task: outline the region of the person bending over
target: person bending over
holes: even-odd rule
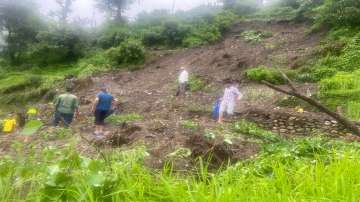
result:
[[[234,83],[232,83],[226,86],[224,93],[220,106],[218,123],[223,123],[224,115],[225,111],[227,115],[233,115],[235,106],[236,106],[236,102],[240,100],[242,97],[242,95],[238,89],[238,84]]]

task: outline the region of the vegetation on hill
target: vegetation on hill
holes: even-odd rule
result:
[[[354,120],[360,120],[360,26],[360,4],[358,0],[273,0],[265,7],[259,6],[261,1],[247,0],[222,0],[224,8],[204,6],[185,12],[170,13],[166,11],[156,11],[141,14],[134,22],[127,22],[123,15],[124,10],[134,1],[98,0],[100,8],[110,16],[108,22],[96,29],[80,27],[69,20],[71,1],[57,1],[62,9],[56,12],[56,20],[45,20],[29,0],[15,1],[5,0],[0,6],[0,34],[4,35],[5,43],[0,45],[0,105],[19,103],[22,107],[30,101],[38,101],[61,84],[67,75],[74,75],[81,79],[86,78],[100,72],[124,68],[130,69],[143,65],[151,50],[201,47],[220,41],[235,21],[274,21],[284,23],[305,23],[309,25],[308,36],[316,32],[327,32],[321,43],[298,65],[289,71],[288,63],[274,67],[260,66],[249,68],[245,75],[249,80],[258,81],[265,80],[278,85],[287,83],[277,70],[281,69],[298,84],[311,83],[319,88],[314,97],[333,109],[341,107],[346,115]],[[70,129],[51,129],[40,131],[39,137],[55,144],[29,143],[16,140],[9,145],[0,144],[13,152],[0,156],[0,201],[233,201],[357,201],[360,197],[358,189],[360,182],[360,143],[333,139],[317,131],[309,132],[308,137],[285,137],[260,128],[256,124],[243,120],[237,120],[196,135],[210,139],[223,136],[225,146],[232,145],[234,140],[244,140],[261,145],[260,152],[249,159],[235,163],[225,161],[222,165],[213,165],[209,159],[193,158],[193,165],[183,170],[174,170],[173,161],[161,162],[165,165],[160,171],[145,166],[144,161],[149,154],[141,145],[130,150],[116,148],[100,151],[97,146],[92,153],[78,152],[84,147],[77,145],[81,136]],[[143,121],[147,117],[132,113],[120,115],[116,114],[109,117],[109,122],[116,127],[126,126],[133,121]],[[252,46],[260,46],[270,33],[245,29],[240,36]],[[180,119],[178,124],[185,130],[194,131],[203,127],[195,115],[192,119]],[[207,82],[197,75],[190,78],[190,89],[193,93],[207,89]],[[207,112],[207,106],[196,106],[194,110]],[[190,149],[182,147],[183,156],[190,156]],[[66,145],[56,145],[60,141],[67,141]],[[182,109],[174,103],[174,111]],[[165,123],[159,121],[160,129]],[[176,156],[178,152],[173,152],[171,156]]]

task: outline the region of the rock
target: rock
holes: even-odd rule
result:
[[[332,120],[331,123],[335,124],[339,123],[335,120]]]
[[[287,129],[280,129],[280,133],[286,133],[287,131]]]
[[[329,121],[325,121],[325,123],[323,123],[327,126],[330,126],[331,124],[331,122]]]
[[[292,130],[295,128],[291,126],[288,126],[287,129]]]
[[[296,120],[296,117],[290,117],[289,120]]]
[[[279,129],[276,127],[271,128],[274,130],[275,130]]]

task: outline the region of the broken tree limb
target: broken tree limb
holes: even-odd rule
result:
[[[320,110],[322,112],[328,115],[333,118],[349,130],[355,135],[360,136],[360,131],[356,124],[342,115],[332,111],[322,104],[316,100],[301,94],[297,91],[293,85],[292,84],[291,90],[286,90],[272,84],[266,81],[261,81],[261,83],[276,91],[292,96],[296,97],[306,102]]]

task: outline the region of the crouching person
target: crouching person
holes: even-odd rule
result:
[[[66,87],[66,91],[65,93],[60,95],[56,98],[54,102],[55,110],[54,121],[53,126],[58,126],[61,121],[64,123],[64,127],[67,128],[72,122],[74,118],[79,112],[79,100],[76,96],[71,93],[72,91],[72,87]]]
[[[218,123],[223,123],[224,116],[225,112],[227,115],[233,115],[236,104],[242,97],[242,95],[238,89],[238,84],[234,83],[231,83],[230,85],[229,83],[225,89],[223,97],[221,101],[219,112]]]
[[[110,114],[111,116],[112,108],[117,105],[116,104],[116,99],[109,93],[105,87],[102,87],[100,93],[97,94],[92,110],[94,114],[95,118],[95,135],[103,135],[104,133],[105,120]]]

